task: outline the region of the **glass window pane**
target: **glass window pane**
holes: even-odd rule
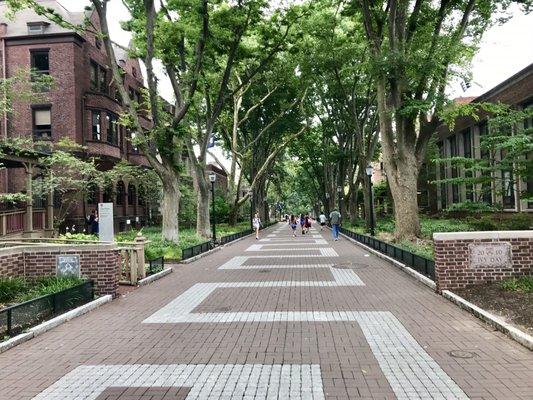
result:
[[[30,55],[32,55],[32,68],[36,70],[40,73],[47,74],[49,71],[49,55],[48,51],[41,51],[39,52],[34,52]]]

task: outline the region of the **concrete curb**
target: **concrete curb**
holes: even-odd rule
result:
[[[4,342],[0,343],[0,354],[18,345],[42,334],[72,319],[87,313],[112,300],[112,295],[105,295],[91,302],[74,309],[42,323],[28,330],[28,332],[20,334]]]
[[[203,257],[225,248],[242,240],[245,239],[254,234],[253,232],[248,235],[242,237],[220,246],[216,247],[215,248],[191,258],[184,260],[180,261],[181,264],[187,264],[195,261]],[[277,223],[272,225],[264,229],[268,229],[276,225]]]
[[[173,272],[172,266],[159,272],[142,279],[138,281],[138,286],[143,286],[162,278],[167,275]]]
[[[469,302],[461,297],[448,290],[442,291],[443,298],[444,297],[468,312],[502,332],[523,346],[533,351],[533,336],[530,335],[514,327],[492,314]]]
[[[436,291],[436,283],[427,277],[402,263],[386,255],[363,244],[359,242],[340,232],[339,233],[340,235],[357,245],[363,248],[367,251],[391,263],[418,281]]]

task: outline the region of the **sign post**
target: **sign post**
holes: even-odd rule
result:
[[[114,242],[114,232],[113,209],[113,203],[98,203],[99,233],[99,240],[106,242]]]

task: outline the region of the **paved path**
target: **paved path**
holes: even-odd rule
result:
[[[445,399],[533,399],[533,353],[491,329],[395,268],[345,240],[334,243],[326,232],[322,235],[315,230],[308,236],[291,238],[285,225],[279,224],[265,232],[262,240],[247,239],[188,265],[178,266],[173,274],[0,355],[0,399],[190,400],[195,399]]]

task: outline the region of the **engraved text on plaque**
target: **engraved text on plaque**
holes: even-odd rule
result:
[[[511,252],[511,244],[506,242],[497,242],[495,243],[473,243],[469,245],[469,264],[470,268],[489,267],[510,267],[512,263]]]

